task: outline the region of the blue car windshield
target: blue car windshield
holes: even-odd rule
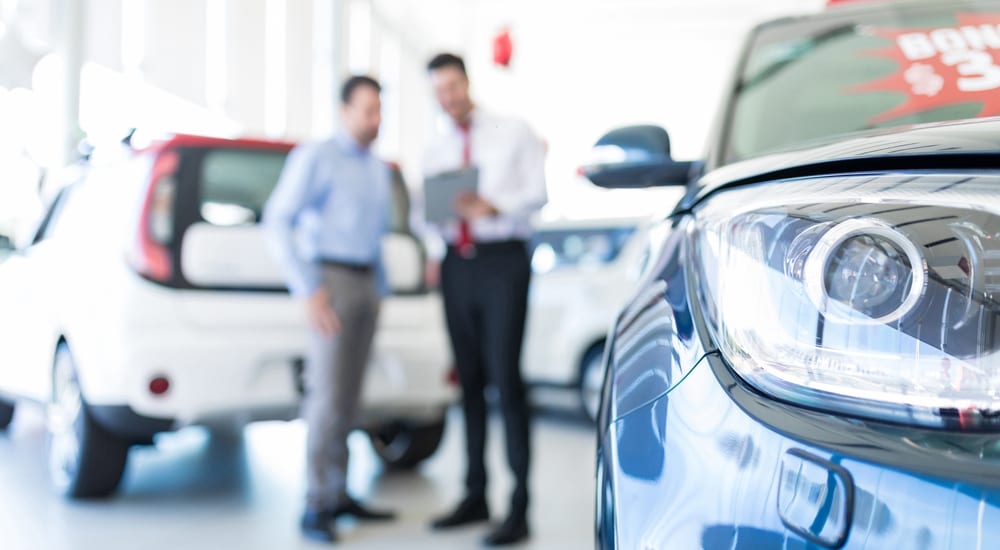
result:
[[[789,20],[762,26],[752,39],[736,87],[727,128],[723,161],[727,163],[752,157],[834,141],[853,133],[898,126],[1000,115],[1000,1],[878,3],[878,8],[836,8],[821,17]]]
[[[536,232],[532,240],[533,259],[532,264],[535,271],[542,273],[565,267],[597,266],[613,262],[620,254],[628,239],[635,231],[635,227],[606,227],[604,228],[545,229]]]

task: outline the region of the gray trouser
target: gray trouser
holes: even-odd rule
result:
[[[308,427],[307,446],[307,506],[314,508],[334,507],[345,502],[348,459],[347,437],[354,426],[366,366],[369,359],[378,313],[380,299],[373,274],[335,266],[323,266],[322,284],[331,297],[331,306],[341,321],[341,332],[331,338],[312,330],[305,372],[306,393],[302,413]]]

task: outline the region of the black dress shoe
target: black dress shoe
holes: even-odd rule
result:
[[[314,541],[326,543],[334,543],[338,540],[334,523],[335,518],[330,512],[326,511],[307,510],[303,515],[301,522],[301,529],[304,536]]]
[[[504,546],[517,544],[524,541],[529,538],[529,531],[526,519],[519,516],[512,516],[505,521],[501,526],[487,536],[483,541],[484,545],[489,546]]]
[[[390,521],[396,518],[395,512],[384,510],[377,510],[366,507],[356,500],[351,499],[346,503],[339,506],[332,511],[333,518],[345,516],[350,516],[362,521]]]
[[[466,497],[453,512],[432,522],[432,528],[436,530],[442,530],[485,521],[489,520],[489,511],[485,498]]]

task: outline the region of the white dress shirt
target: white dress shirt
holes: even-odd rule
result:
[[[479,219],[469,225],[474,242],[483,243],[529,239],[532,233],[530,221],[531,215],[541,209],[547,201],[544,167],[546,153],[544,144],[525,122],[515,118],[491,114],[477,108],[472,113],[469,134],[471,154],[471,165],[479,168],[479,194],[496,208],[498,215]],[[449,120],[444,129],[433,137],[425,154],[423,170],[425,177],[463,168],[464,131]],[[436,229],[448,243],[456,243],[459,224],[457,220]]]

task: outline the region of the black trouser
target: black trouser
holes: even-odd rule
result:
[[[487,421],[487,409],[484,394],[485,385],[490,382],[497,389],[506,432],[507,457],[517,483],[512,499],[511,514],[525,514],[528,502],[528,476],[530,460],[530,424],[528,403],[520,368],[520,360],[527,307],[528,290],[531,272],[526,243],[519,241],[479,244],[473,257],[464,257],[451,247],[442,266],[442,289],[449,332],[463,395],[468,457],[467,490],[471,497],[485,496],[487,477],[484,457]]]

